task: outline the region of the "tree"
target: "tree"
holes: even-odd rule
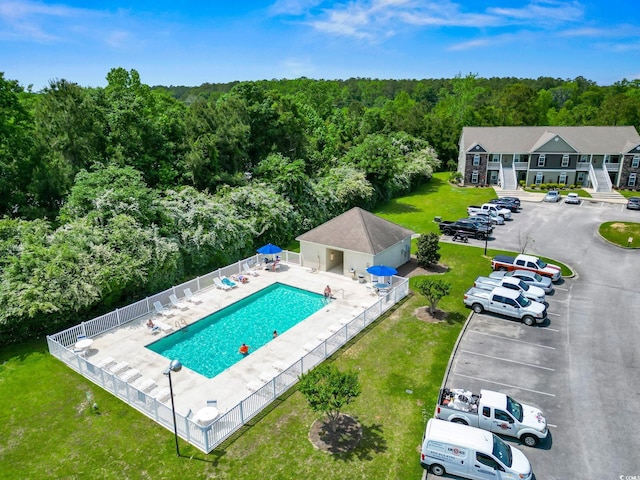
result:
[[[429,314],[434,315],[438,302],[445,296],[449,294],[451,289],[451,284],[441,279],[426,277],[428,278],[421,279],[416,282],[416,287],[427,299],[429,303]]]
[[[335,432],[341,409],[361,393],[361,389],[358,379],[358,374],[352,371],[342,372],[333,364],[323,364],[304,374],[301,375],[298,389],[306,399],[313,412],[321,412],[327,416],[331,430]]]
[[[431,232],[431,233],[421,235],[418,240],[417,245],[417,260],[419,265],[424,268],[436,264],[439,260],[441,256],[438,252],[440,248],[439,243],[439,236],[435,233]]]

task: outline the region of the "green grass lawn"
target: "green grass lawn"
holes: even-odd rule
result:
[[[640,248],[640,223],[614,221],[616,222],[606,222],[600,225],[599,232],[605,239],[615,244],[623,247]],[[628,242],[629,238],[633,239],[631,243]]]
[[[636,197],[640,196],[640,191],[634,190],[615,190],[619,193],[625,197],[625,198]]]
[[[460,244],[441,244],[441,262],[448,270],[440,276],[452,285],[451,293],[438,306],[449,314],[446,322],[428,323],[417,319],[413,312],[428,305],[420,294],[412,294],[399,306],[366,330],[331,359],[342,369],[355,369],[359,374],[363,393],[343,411],[358,418],[363,428],[363,438],[358,448],[350,453],[333,456],[314,449],[308,439],[309,428],[317,416],[307,406],[301,395],[295,389],[277,400],[271,408],[208,456],[180,440],[182,458],[176,457],[173,434],[74,372],[49,355],[43,340],[4,349],[0,354],[0,396],[3,400],[0,412],[0,478],[157,479],[163,478],[268,479],[320,478],[327,479],[417,479],[421,474],[418,450],[426,420],[433,414],[436,398],[451,351],[468,312],[460,298],[477,276],[489,274],[491,256],[500,252],[491,250],[483,257],[483,249]],[[454,220],[465,215],[466,205],[482,203],[495,196],[492,189],[454,187],[447,183],[448,174],[438,174],[431,183],[415,193],[392,202],[379,212],[384,217],[420,233],[435,231],[433,216]],[[99,406],[97,414],[91,407],[94,401]]]

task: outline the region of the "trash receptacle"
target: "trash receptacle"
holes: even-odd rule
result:
[[[438,223],[442,221],[442,217],[440,216],[435,216],[434,218],[434,222],[438,222]]]
[[[365,278],[364,274],[358,274],[358,277],[359,283],[365,283]]]

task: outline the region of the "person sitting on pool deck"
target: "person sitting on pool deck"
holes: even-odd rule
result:
[[[249,353],[249,349],[250,347],[244,343],[243,343],[239,349],[239,353],[245,356]]]
[[[329,285],[327,285],[324,291],[324,297],[327,299],[331,299],[332,293],[331,289]]]

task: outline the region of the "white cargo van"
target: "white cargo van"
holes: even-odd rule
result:
[[[431,473],[437,476],[447,473],[475,480],[496,479],[520,479],[527,480],[531,479],[533,474],[531,466],[525,455],[519,450],[507,444],[491,432],[468,426],[449,422],[433,418],[428,421],[421,453],[421,464],[423,468],[430,469]]]

